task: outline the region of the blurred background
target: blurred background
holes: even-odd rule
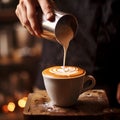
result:
[[[38,39],[30,35],[25,28],[22,27],[20,23],[15,14],[15,10],[16,6],[17,5],[19,0],[0,0],[0,120],[22,120],[23,116],[22,112],[24,108],[27,98],[28,93],[32,92],[34,83],[37,75],[37,71],[39,66],[39,60],[41,55],[42,47],[42,42]]]

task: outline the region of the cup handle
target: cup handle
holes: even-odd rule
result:
[[[88,75],[84,76],[83,89],[81,92],[84,92],[91,89],[95,86],[96,82],[95,78],[91,75]],[[88,82],[90,82],[90,84],[86,86],[84,85],[88,83]]]

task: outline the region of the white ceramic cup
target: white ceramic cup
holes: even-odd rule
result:
[[[94,87],[96,82],[95,78],[91,75],[86,75],[86,71],[83,69],[78,67],[72,66],[67,66],[63,68],[62,66],[54,66],[49,68],[48,68],[44,70],[43,71],[42,73],[46,90],[51,100],[51,103],[54,105],[62,107],[66,107],[71,106],[77,103],[79,95],[84,92],[88,90],[93,88]],[[71,69],[70,73],[68,73],[68,70]],[[90,82],[90,83],[88,86],[87,83]],[[67,72],[62,72],[65,70]]]

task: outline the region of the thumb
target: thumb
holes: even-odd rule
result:
[[[51,0],[38,0],[39,3],[43,13],[45,16],[47,20],[54,21],[55,17],[54,12],[54,2]]]

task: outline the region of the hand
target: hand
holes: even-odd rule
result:
[[[117,89],[117,100],[120,105],[120,84],[119,82]]]
[[[40,20],[40,16],[41,16],[43,15],[41,13],[44,12],[43,13],[46,17],[47,20],[52,21],[54,20],[54,5],[52,0],[19,0],[19,3],[16,8],[15,12],[21,23],[32,35],[39,37],[41,37],[42,29]],[[38,9],[39,8],[40,8],[39,10],[41,9],[42,11],[43,12],[39,12],[41,15],[40,15],[38,15]]]

